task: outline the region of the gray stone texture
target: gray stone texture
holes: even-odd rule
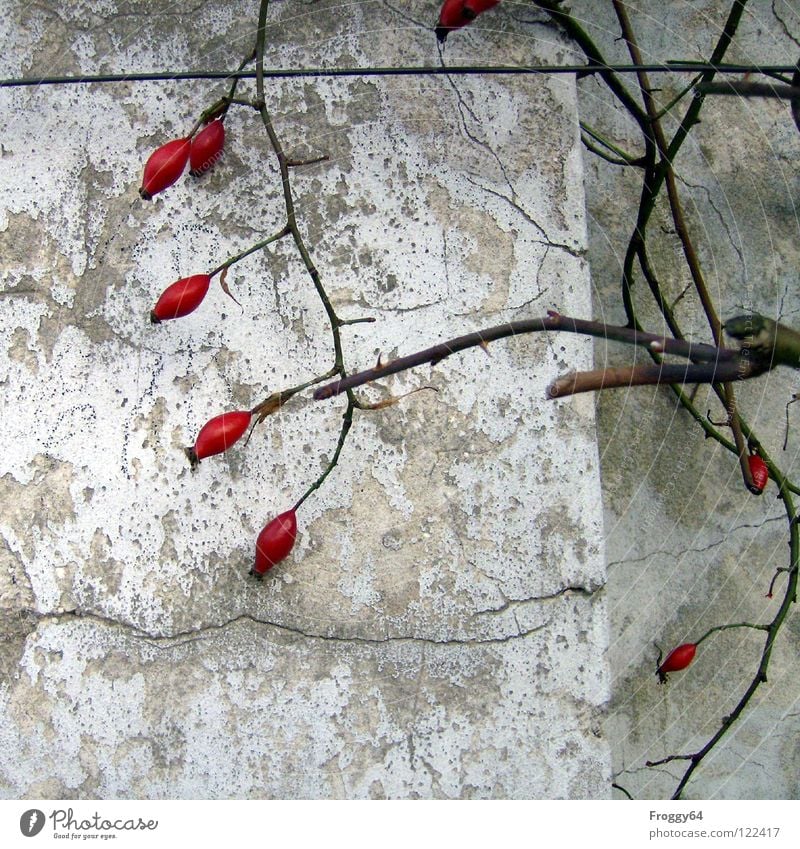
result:
[[[330,367],[332,347],[323,312],[292,246],[284,241],[236,266],[228,278],[241,310],[214,285],[201,310],[182,321],[153,329],[145,315],[168,282],[209,268],[281,226],[284,213],[276,168],[263,128],[246,108],[231,112],[224,162],[196,187],[186,178],[148,206],[137,199],[142,164],[153,148],[181,134],[225,87],[215,82],[173,82],[0,91],[6,126],[0,142],[0,375],[6,448],[0,456],[0,795],[7,797],[607,798],[614,780],[639,798],[670,797],[684,766],[645,767],[645,760],[696,750],[715,732],[755,672],[763,637],[748,629],[723,632],[704,642],[691,669],[657,685],[655,643],[667,650],[721,623],[770,620],[778,600],[764,597],[774,571],[788,564],[787,523],[773,483],[760,499],[744,491],[735,457],[707,439],[666,389],[642,388],[545,403],[544,388],[554,376],[593,361],[586,339],[538,336],[495,343],[362,391],[370,401],[433,385],[385,412],[359,413],[337,469],[299,512],[300,535],[293,555],[258,586],[247,575],[260,526],[299,497],[333,454],[342,404],[299,400],[262,424],[249,443],[190,471],[181,450],[212,414],[246,406]],[[598,79],[453,77],[285,80],[269,84],[269,104],[287,151],[331,160],[293,173],[300,222],[332,300],[342,317],[377,320],[343,329],[348,369],[360,368],[460,333],[553,309],[622,324],[621,259],[637,213],[641,175],[600,160],[579,145],[579,119],[640,154],[639,132]],[[753,309],[798,326],[798,133],[785,102],[710,97],[676,163],[679,188],[713,297],[723,318]],[[0,77],[234,67],[253,43],[258,3],[40,2],[1,0]],[[431,28],[439,2],[287,3],[271,4],[268,65],[285,67],[438,64]],[[798,794],[798,617],[792,611],[775,646],[768,682],[685,790],[688,798],[796,798]],[[506,2],[446,43],[448,64],[574,62],[584,58],[533,4]],[[645,61],[707,59],[730,6],[727,2],[627,3]],[[784,406],[797,388],[793,373],[777,371],[736,389],[741,410],[779,466],[797,478],[800,411],[793,405],[787,450],[783,451]],[[800,16],[795,2],[751,0],[727,60],[785,64],[800,54]],[[660,206],[651,226],[651,256],[683,327],[707,342],[709,333],[688,276],[666,209]],[[629,62],[609,0],[568,2],[610,60]],[[648,330],[663,329],[642,280],[633,295]],[[631,349],[596,343],[596,364],[630,363]],[[685,75],[659,75],[659,103],[666,104],[690,80]],[[696,407],[722,419],[716,397],[701,388]]]
[[[667,389],[640,388],[601,393],[597,406],[609,576],[605,591],[611,618],[610,660],[614,693],[604,728],[614,751],[614,779],[639,799],[671,796],[687,764],[679,762],[648,770],[645,761],[699,750],[741,698],[756,671],[765,639],[760,632],[737,629],[716,634],[703,643],[690,670],[673,675],[665,687],[655,685],[656,642],[665,650],[697,639],[712,626],[745,621],[770,622],[784,593],[785,576],[776,583],[774,599],[764,598],[776,569],[789,565],[787,517],[772,482],[760,498],[745,491],[736,458],[704,435]],[[710,97],[676,162],[679,191],[712,297],[723,319],[754,310],[798,328],[798,160],[800,137],[786,102]],[[799,746],[798,618],[792,609],[774,647],[769,674],[747,711],[695,774],[683,795],[687,798],[798,798]],[[617,324],[625,321],[620,294],[623,254],[636,220],[641,176],[586,155],[584,159],[595,316]],[[731,4],[718,2],[627,3],[645,62],[709,58]],[[784,452],[785,405],[797,390],[796,374],[779,370],[736,388],[739,410],[780,468],[798,480],[800,435],[797,405],[790,407],[791,432]],[[800,13],[796,2],[749,2],[726,62],[792,65],[800,55]],[[580,116],[623,148],[642,153],[639,132],[598,81],[587,79],[578,83]],[[661,204],[651,225],[651,257],[671,303],[691,282],[666,204]],[[610,61],[630,62],[610,2],[571,3]],[[674,306],[679,322],[696,338],[710,342],[707,321],[692,292]],[[642,277],[634,288],[634,301],[648,330],[666,332]],[[660,74],[658,102],[666,105],[691,78]],[[617,345],[596,345],[595,360],[615,364],[631,362],[631,352]],[[717,421],[725,418],[719,400],[703,388],[695,396],[696,407]]]
[[[299,511],[299,538],[291,557],[259,583],[248,576],[259,528],[295,502],[333,456],[343,404],[299,398],[257,428],[250,442],[191,470],[182,451],[205,421],[224,410],[244,408],[331,367],[332,347],[324,313],[293,245],[285,240],[235,266],[227,277],[239,307],[214,284],[202,307],[185,319],[153,328],[146,318],[158,294],[173,280],[207,270],[282,226],[285,216],[279,178],[263,127],[248,107],[231,110],[224,161],[197,185],[187,177],[148,204],[137,197],[143,163],[154,148],[185,133],[203,109],[227,89],[221,82],[169,82],[3,89],[0,225],[3,402],[0,738],[0,794],[6,797],[599,798],[609,796],[611,759],[600,725],[609,693],[600,484],[592,398],[547,403],[544,388],[558,373],[592,363],[587,339],[532,337],[503,341],[360,392],[372,402],[422,386],[434,386],[384,411],[359,413],[335,471]],[[583,170],[574,79],[564,78],[405,78],[286,80],[269,83],[268,104],[287,152],[302,158],[327,153],[330,161],[292,172],[298,218],[333,304],[343,318],[375,317],[342,330],[348,369],[357,369],[471,330],[559,308],[590,315]],[[257,3],[27,2],[4,1],[0,77],[234,67],[254,43]],[[434,3],[275,3],[270,12],[268,66],[437,64]],[[563,36],[508,17],[450,40],[448,62],[563,62],[568,52]]]

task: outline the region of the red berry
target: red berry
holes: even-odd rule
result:
[[[689,666],[695,656],[697,644],[691,643],[687,643],[679,646],[670,653],[656,671],[662,684],[666,679],[666,673],[682,670]]]
[[[449,32],[467,25],[483,12],[497,5],[501,0],[445,0],[440,12],[439,19],[435,31],[437,38],[441,43],[445,42]]]
[[[763,491],[767,484],[769,477],[768,469],[763,459],[757,454],[751,454],[748,458],[749,467],[754,484],[757,488],[759,494]]]
[[[192,176],[199,177],[213,166],[222,155],[225,138],[224,126],[222,120],[216,119],[208,124],[192,141],[190,155],[190,172]]]
[[[292,509],[279,515],[268,523],[262,530],[257,539],[255,561],[251,574],[260,577],[279,562],[286,558],[292,550],[297,534],[296,512]]]
[[[181,279],[172,284],[162,293],[150,315],[151,322],[156,324],[166,320],[174,319],[185,316],[195,310],[203,300],[209,288],[211,277],[206,274],[200,274]]]
[[[249,411],[235,411],[221,414],[208,421],[201,429],[198,435],[194,446],[185,450],[193,467],[202,459],[225,451],[241,438],[249,426],[252,416]]]
[[[142,184],[139,193],[142,199],[149,200],[156,194],[164,190],[176,182],[182,175],[190,155],[191,141],[188,137],[172,141],[160,147],[150,155],[145,166]]]
[[[467,14],[471,12],[476,16],[477,16],[497,5],[501,0],[465,0],[464,6]]]

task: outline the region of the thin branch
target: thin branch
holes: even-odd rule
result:
[[[581,121],[580,126],[584,133],[586,134],[617,156],[622,161],[618,163],[610,159],[614,164],[637,165],[641,165],[642,161],[641,157],[635,157],[622,149],[586,123]],[[591,149],[590,145],[584,140],[584,144]],[[599,152],[594,149],[593,152]]]
[[[759,373],[748,370],[746,361],[727,361],[716,363],[686,364],[662,364],[614,367],[583,372],[572,372],[553,381],[547,389],[547,397],[551,399],[564,397],[581,393],[608,389],[638,386],[695,383],[711,383],[749,379]]]
[[[622,786],[617,783],[612,783],[612,788],[616,789],[623,793],[629,800],[633,800],[632,795]]]
[[[630,160],[623,159],[610,155],[602,148],[592,143],[587,135],[582,133],[581,140],[585,148],[610,164],[625,167],[635,167],[637,163]]]
[[[329,156],[326,154],[304,159],[297,159],[291,158],[286,160],[287,167],[299,167],[329,161]]]
[[[286,226],[279,231],[267,238],[258,242],[240,253],[231,257],[208,273],[212,277],[255,252],[290,234],[290,229]]]
[[[309,496],[321,486],[338,463],[346,438],[352,425],[354,409],[358,406],[352,395],[348,399],[348,403],[342,418],[342,424],[336,448],[333,456],[320,476],[314,481],[295,504],[293,509],[296,511]]]
[[[256,41],[256,93],[259,112],[279,167],[287,219],[285,228],[271,240],[285,234],[291,234],[298,252],[320,300],[329,321],[334,351],[334,364],[328,373],[321,378],[316,378],[302,386],[295,388],[295,392],[312,384],[338,373],[342,378],[346,377],[340,329],[344,322],[338,316],[323,285],[321,276],[314,263],[298,226],[289,172],[290,167],[306,164],[310,164],[311,160],[304,161],[291,159],[286,156],[266,105],[264,56],[266,43],[266,22],[270,0],[261,0]],[[295,511],[316,490],[320,487],[337,464],[353,420],[353,411],[358,405],[351,391],[347,391],[348,404],[343,417],[337,445],[332,458],[322,473],[309,487],[294,506]],[[262,417],[272,411],[268,404],[262,413]],[[286,400],[279,395],[277,399],[279,405]],[[324,161],[328,156],[322,156],[313,161]]]
[[[692,279],[711,328],[715,344],[720,347],[724,345],[722,326],[709,293],[696,250],[687,227],[672,164],[675,153],[670,152],[661,124],[646,71],[640,70],[637,75],[646,111],[652,127],[652,136],[661,160],[648,189],[654,193],[648,206],[647,219],[652,213],[661,181],[665,182],[672,217]],[[733,389],[730,385],[714,386],[726,409],[739,456],[740,468],[745,485],[752,493],[757,491],[748,462],[746,447],[740,428]],[[661,310],[667,317],[673,334],[679,336],[680,332],[665,301],[657,282],[654,289],[654,275],[648,267],[643,230],[637,221],[637,231],[631,239],[629,252],[637,254],[646,277],[660,303]],[[641,65],[641,54],[623,0],[612,0],[633,63]],[[714,55],[726,49],[738,25],[737,6],[739,16],[746,0],[736,0]],[[686,114],[699,107],[697,97]],[[707,81],[709,77],[703,75],[702,79]]]
[[[743,622],[715,626],[711,628],[696,641],[695,645],[699,646],[703,641],[713,634],[717,632],[730,629],[747,628],[756,630],[769,631],[769,626],[768,625]]]

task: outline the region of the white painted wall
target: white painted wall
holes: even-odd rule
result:
[[[544,388],[556,374],[591,363],[591,345],[575,338],[512,339],[394,379],[362,394],[373,400],[428,384],[436,387],[384,412],[359,413],[337,469],[299,511],[299,540],[290,558],[259,584],[247,575],[261,525],[294,502],[332,456],[343,404],[299,399],[259,427],[248,444],[190,470],[182,451],[209,417],[227,409],[244,408],[330,367],[332,355],[324,314],[293,247],[286,241],[235,266],[228,277],[241,309],[215,285],[199,311],[180,321],[152,327],[146,317],[160,291],[177,278],[202,272],[282,226],[285,211],[264,129],[248,109],[230,112],[227,154],[211,176],[196,185],[187,177],[148,205],[136,196],[143,162],[154,148],[183,133],[225,87],[208,82],[0,89],[0,105],[10,121],[2,137],[0,219],[4,451],[0,458],[4,678],[0,687],[0,794],[9,797],[607,797],[610,757],[598,716],[608,696],[600,494],[592,399],[545,402]],[[288,152],[330,154],[330,161],[293,174],[299,219],[326,287],[341,317],[377,319],[342,330],[350,371],[473,329],[558,308],[583,317],[591,313],[575,91],[569,78],[436,78],[281,81],[269,86],[269,107]],[[129,15],[109,3],[6,5],[9,19],[0,53],[0,77],[235,66],[254,42],[255,3],[210,4],[197,12],[137,2]],[[384,3],[273,5],[269,64],[284,66],[438,63],[431,2],[414,2],[402,14]],[[503,29],[464,32],[448,43],[447,61],[559,61],[564,45],[553,33],[539,41],[508,21]]]

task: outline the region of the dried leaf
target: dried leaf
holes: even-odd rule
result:
[[[225,268],[221,273],[219,282],[222,289],[225,293],[229,297],[241,308],[242,306],[238,301],[232,294],[226,282],[226,278],[228,273],[229,268]]]
[[[288,401],[292,394],[285,396],[280,392],[276,392],[267,397],[262,403],[258,405],[252,410],[252,414],[257,417],[255,424],[260,424],[266,418],[278,410]]]

